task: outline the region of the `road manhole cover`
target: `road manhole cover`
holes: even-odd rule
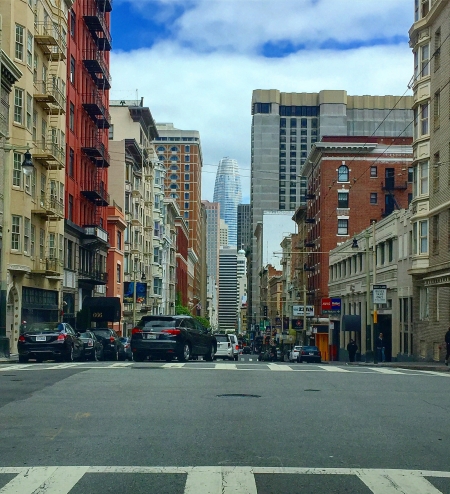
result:
[[[219,394],[221,395],[217,395],[217,397],[222,398],[258,398],[262,397],[260,395],[250,394]]]

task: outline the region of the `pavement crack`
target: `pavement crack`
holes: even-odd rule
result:
[[[445,411],[449,411],[449,409],[440,405],[433,403],[431,403],[423,399],[422,400],[423,402],[429,404],[429,405],[437,407]]]

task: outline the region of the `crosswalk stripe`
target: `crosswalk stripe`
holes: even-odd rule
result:
[[[372,371],[384,374],[390,374],[397,375],[401,374],[404,375],[404,373],[386,368],[378,367],[370,367],[370,371],[371,369]]]
[[[236,364],[221,364],[217,363],[219,364],[215,364],[215,369],[218,370],[237,370],[237,368]]]
[[[25,368],[30,368],[30,365],[28,364],[14,364],[16,365],[0,366],[0,371],[5,371],[10,370],[8,371],[15,370],[21,370]]]
[[[121,368],[128,367],[134,364],[132,363],[134,362],[122,362],[120,363],[116,363],[112,364],[107,368]]]
[[[330,366],[317,366],[320,368],[330,372],[351,372],[350,370],[341,368],[342,367]]]
[[[61,364],[49,367],[47,368],[52,370],[55,369],[63,369],[80,366],[80,363],[73,362],[69,363]]]
[[[412,475],[409,471],[408,473],[396,472],[382,473],[375,471],[364,471],[357,475],[366,486],[371,490],[373,494],[441,494],[441,492],[432,485],[429,481],[422,477],[417,475]]]
[[[293,369],[292,368],[288,366],[284,366],[276,364],[267,364],[267,367],[272,370],[275,371],[293,371]]]
[[[251,467],[197,467],[188,473],[184,491],[184,494],[214,494],[218,493],[227,494],[257,494],[256,483]]]
[[[180,368],[185,366],[185,363],[166,363],[165,365],[164,363],[162,367],[167,368]]]

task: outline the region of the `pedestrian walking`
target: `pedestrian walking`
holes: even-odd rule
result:
[[[358,347],[356,343],[353,339],[351,339],[347,346],[347,350],[349,355],[349,361],[354,363],[356,354]]]
[[[384,334],[380,333],[379,336],[376,341],[377,361],[380,362],[385,362],[385,347],[383,335]]]
[[[449,366],[448,365],[448,361],[450,356],[450,327],[449,327],[445,335],[446,350],[445,365]]]

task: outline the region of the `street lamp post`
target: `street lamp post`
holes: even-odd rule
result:
[[[6,335],[6,330],[7,318],[6,314],[7,310],[7,291],[8,287],[7,278],[8,271],[6,262],[7,256],[11,249],[11,230],[10,222],[11,184],[10,180],[11,172],[13,167],[8,166],[10,161],[9,158],[4,160],[3,179],[3,214],[2,237],[2,253],[0,261],[1,282],[0,285],[0,357],[8,357],[10,353],[10,342]],[[22,170],[25,175],[32,175],[34,168],[32,158],[28,146],[14,146],[6,144],[1,148],[6,152],[25,150],[24,157],[22,164]]]

